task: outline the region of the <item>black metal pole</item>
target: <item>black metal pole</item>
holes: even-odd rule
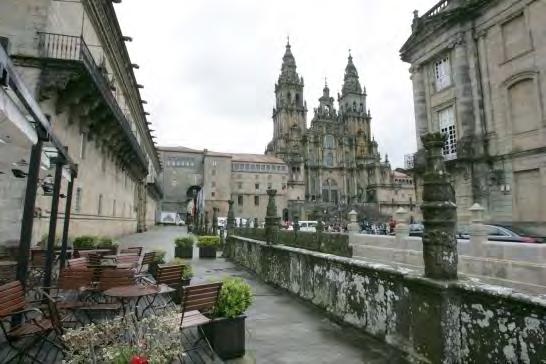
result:
[[[41,159],[43,140],[39,137],[35,145],[32,146],[28,171],[24,205],[21,226],[21,230],[18,255],[18,262],[17,266],[16,279],[20,281],[23,285],[26,285],[27,278],[33,227],[37,188],[38,187],[39,173]]]
[[[45,287],[51,287],[51,278],[54,259],[54,249],[58,210],[58,205],[61,185],[62,169],[63,165],[62,161],[57,160],[55,163],[56,167],[54,180],[54,184],[50,217],[46,258],[45,272],[44,276],[43,285]]]
[[[60,267],[64,268],[66,264],[67,252],[67,248],[69,227],[71,214],[71,207],[73,191],[74,180],[76,177],[74,173],[72,173],[71,178],[68,185],[67,192],[64,220],[62,240],[61,254],[60,261]]]

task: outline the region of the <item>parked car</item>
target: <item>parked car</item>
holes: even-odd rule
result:
[[[318,225],[318,221],[299,221],[300,231],[312,232],[316,232],[316,226]]]
[[[529,243],[543,243],[543,240],[540,238],[531,236],[527,233],[519,229],[510,226],[491,224],[485,224],[487,231],[488,240],[491,241],[516,242]],[[465,229],[457,233],[457,237],[460,239],[470,239],[470,235],[469,231]]]
[[[424,226],[423,224],[410,224],[409,227],[409,236],[420,237],[422,237],[423,236]]]

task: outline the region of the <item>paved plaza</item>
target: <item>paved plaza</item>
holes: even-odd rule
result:
[[[191,261],[195,274],[192,284],[217,280],[228,275],[242,277],[254,288],[254,302],[247,313],[246,332],[247,352],[245,358],[229,362],[235,364],[258,363],[342,363],[346,364],[357,363],[407,363],[400,353],[377,340],[365,335],[350,327],[339,325],[328,319],[325,314],[309,304],[285,292],[257,280],[252,274],[222,258],[212,259],[199,259],[196,247],[193,260]],[[173,241],[175,237],[187,234],[185,228],[177,227],[160,227],[144,233],[127,236],[121,239],[121,247],[135,245],[144,246],[146,250],[159,249],[166,250],[168,259],[174,256],[174,246]]]

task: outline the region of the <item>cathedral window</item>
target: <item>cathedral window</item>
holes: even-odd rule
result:
[[[440,132],[446,134],[447,138],[443,150],[443,154],[445,159],[452,159],[456,158],[457,146],[457,140],[455,120],[454,114],[454,110],[453,105],[438,112],[438,117]]]
[[[449,57],[450,56],[446,55],[435,62],[434,63],[434,73],[435,85],[437,92],[451,85],[450,62]]]
[[[324,148],[327,149],[334,149],[335,147],[335,140],[333,135],[325,135],[324,138]]]
[[[325,165],[328,167],[333,167],[334,162],[333,159],[333,154],[332,152],[328,152],[326,155],[325,160]]]

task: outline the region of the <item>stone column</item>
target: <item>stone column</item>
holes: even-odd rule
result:
[[[418,150],[424,148],[420,138],[420,137],[428,132],[428,119],[427,114],[426,93],[424,79],[424,71],[422,67],[418,65],[412,65],[410,69],[411,75],[410,79],[412,80],[413,85],[414,107],[416,128],[417,146]]]
[[[255,218],[254,219],[254,229],[258,229],[259,225],[259,222],[257,217]]]
[[[217,216],[218,208],[214,207],[213,209],[212,224],[212,232],[214,236],[216,236],[218,232],[218,220]]]
[[[484,243],[488,242],[487,230],[483,223],[483,216],[484,208],[476,202],[469,210],[471,213],[471,221],[472,223],[470,227],[470,254],[473,256],[484,256]]]
[[[348,217],[350,222],[347,226],[350,235],[353,235],[358,233],[360,229],[360,227],[357,221],[358,215],[358,214],[355,210],[351,210],[348,214]]]
[[[268,189],[267,192],[269,198],[267,207],[266,211],[265,224],[265,232],[266,240],[268,244],[276,244],[278,241],[278,236],[280,219],[277,215],[277,209],[275,201],[276,189]]]
[[[409,236],[409,226],[407,223],[407,212],[404,208],[400,207],[395,213],[396,224],[395,229],[395,234],[397,239],[401,239],[405,238]]]
[[[426,150],[427,164],[424,176],[423,193],[423,202],[422,206],[424,230],[423,239],[423,255],[425,267],[425,276],[434,279],[456,279],[458,262],[457,241],[455,236],[457,219],[456,212],[455,196],[453,188],[449,182],[442,154],[442,150],[446,136],[438,132],[424,135],[421,139]]]
[[[246,219],[245,228],[249,229],[250,227],[250,218],[248,218]]]
[[[463,135],[458,135],[458,139],[461,139],[468,144],[463,144],[461,149],[458,144],[457,152],[459,157],[463,155],[459,153],[470,154],[473,148],[472,143],[475,127],[473,104],[473,95],[470,74],[470,67],[468,59],[466,42],[464,33],[460,33],[452,44],[454,48],[453,53],[453,82],[457,99],[457,108],[456,106],[457,115],[456,119],[460,127],[460,131]]]
[[[228,235],[231,235],[233,232],[233,228],[234,230],[236,220],[235,220],[233,208],[234,201],[233,200],[229,200],[228,202],[229,208],[228,207],[227,221],[227,225],[226,227]]]
[[[299,231],[300,229],[299,220],[299,216],[298,214],[294,214],[293,217],[293,227],[295,232]]]

